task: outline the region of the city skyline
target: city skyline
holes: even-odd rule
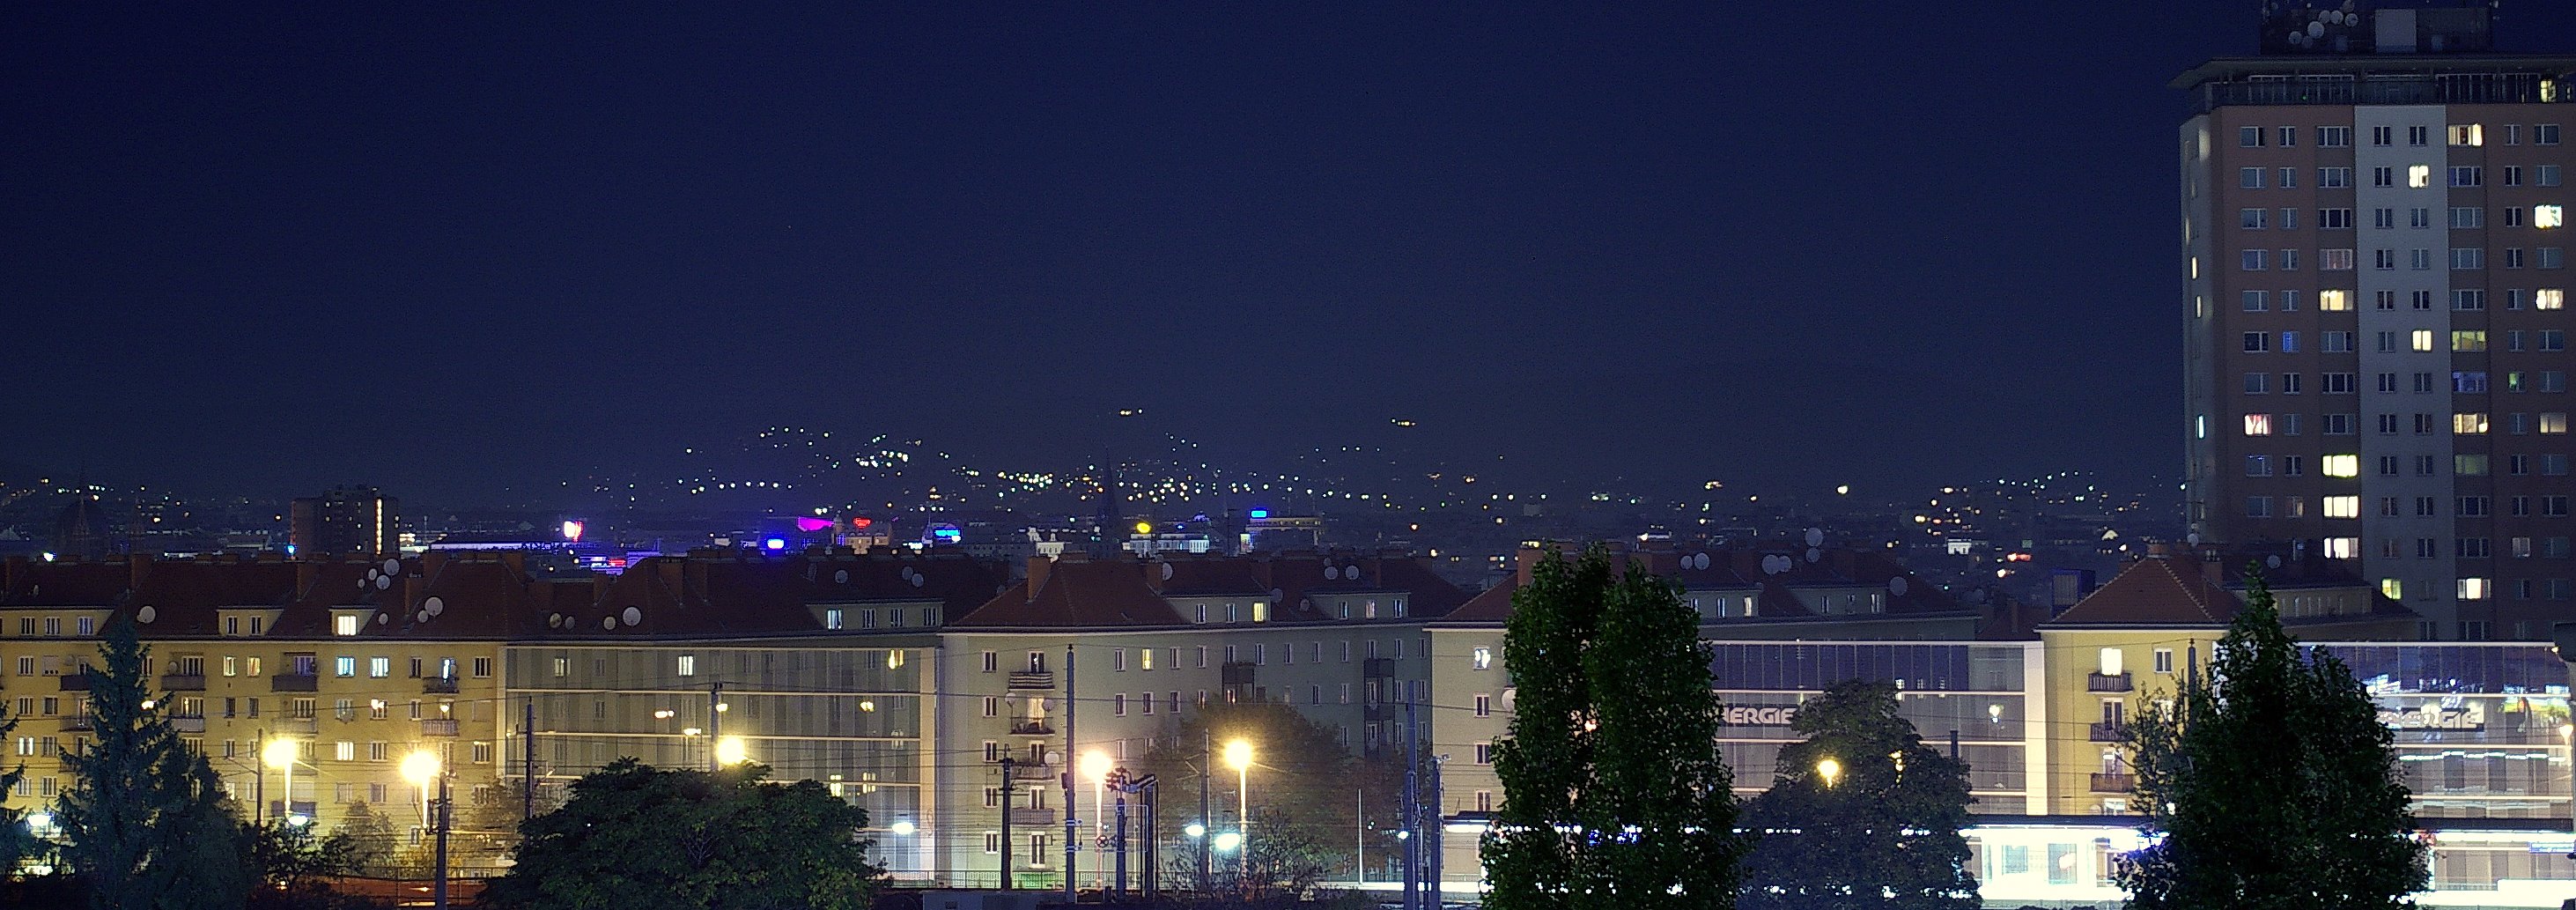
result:
[[[1970,7],[1930,17],[1784,9],[1533,12],[1469,20],[1427,10],[1355,10],[1331,21],[1248,9],[1068,17],[932,12],[760,24],[686,11],[610,21],[534,11],[485,22],[334,9],[265,19],[76,9],[19,11],[8,40],[12,173],[0,294],[24,303],[0,364],[34,433],[0,447],[0,461],[191,487],[287,492],[356,478],[448,502],[504,501],[529,485],[628,469],[675,442],[798,424],[939,440],[1002,460],[1098,460],[1126,408],[1235,462],[1277,465],[1405,419],[1428,449],[1508,459],[1536,475],[1818,488],[1862,478],[1901,487],[2082,468],[2120,477],[2178,474],[2180,414],[2163,140],[2187,106],[2164,82],[2210,56],[2253,52],[2251,8],[2214,0],[2120,29]],[[2509,8],[2501,40],[2521,48],[2576,29],[2567,10]]]

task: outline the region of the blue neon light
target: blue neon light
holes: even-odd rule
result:
[[[766,550],[779,551],[785,549],[787,542],[784,538],[772,537],[767,539],[762,543]]]
[[[1269,510],[1262,508],[1256,508],[1249,511],[1249,517],[1253,519],[1265,519],[1269,517]]]

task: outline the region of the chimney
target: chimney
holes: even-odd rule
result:
[[[151,556],[139,554],[130,554],[127,559],[129,570],[128,590],[140,590],[152,567],[153,560]]]
[[[1044,556],[1033,556],[1028,560],[1027,571],[1026,593],[1029,599],[1033,601],[1048,579],[1054,561]]]
[[[2160,542],[2147,544],[2146,557],[2153,559],[2168,559],[2170,555],[2170,549],[2168,544]]]
[[[1515,553],[1515,571],[1518,584],[1525,586],[1531,584],[1533,568],[1547,556],[1545,548],[1524,546]]]

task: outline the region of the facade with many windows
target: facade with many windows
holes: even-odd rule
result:
[[[2179,132],[2185,320],[2189,522],[2202,539],[2248,545],[2280,542],[2356,563],[2383,592],[2422,615],[2418,637],[2444,640],[2545,639],[2549,622],[2576,610],[2576,517],[2570,517],[2570,373],[2568,289],[2568,171],[2576,168],[2576,57],[2401,53],[2215,59],[2175,80],[2197,106]]]

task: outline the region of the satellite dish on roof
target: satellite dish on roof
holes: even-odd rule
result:
[[[2282,560],[2280,556],[2276,554],[2267,557],[2265,561],[2268,568],[2275,569],[2281,568]]]
[[[357,579],[357,588],[363,590],[369,587],[373,578],[365,577]],[[371,571],[370,575],[374,574]]]
[[[1171,563],[1166,562],[1161,564],[1160,569],[1160,573],[1162,580],[1169,581],[1175,576],[1175,570]]]
[[[918,588],[923,587],[926,581],[926,577],[916,572],[910,579],[911,586]]]
[[[424,601],[423,608],[426,613],[431,616],[439,616],[443,611],[443,599],[433,595]]]
[[[424,610],[415,613],[415,622],[425,624],[430,618],[429,614]]]
[[[1327,580],[1338,580],[1340,576],[1340,571],[1338,566],[1327,564],[1324,568],[1324,575]]]
[[[389,589],[391,581],[390,576],[378,576],[374,581],[374,587],[380,591]]]
[[[846,585],[849,581],[849,572],[845,569],[840,570],[836,570],[834,577],[835,583]]]
[[[1281,588],[1274,587],[1269,593],[1272,600],[1276,601],[1283,597],[1284,592]]]
[[[624,624],[630,627],[639,625],[644,615],[638,606],[629,606],[622,611],[621,618]]]
[[[1815,547],[1811,547],[1805,551],[1805,558],[1810,563],[1815,563],[1819,561],[1821,556],[1821,550]]]
[[[1692,564],[1693,568],[1703,570],[1708,569],[1711,564],[1711,558],[1709,554],[1703,552],[1692,555]]]
[[[603,616],[601,619],[601,625],[603,630],[614,630],[617,625],[617,617],[613,616]]]
[[[1824,532],[1819,528],[1812,527],[1806,530],[1805,540],[1808,547],[1819,547],[1824,541]]]
[[[393,559],[388,559],[382,565],[382,572],[387,575],[394,575],[399,573],[401,569],[399,560]]]
[[[1891,595],[1899,597],[1905,596],[1909,586],[1906,578],[1902,576],[1896,576],[1889,579],[1887,583],[1887,587]]]
[[[381,611],[375,617],[377,625],[381,626],[388,625],[390,621],[390,613]]]
[[[139,608],[135,617],[137,624],[149,624],[157,618],[157,610],[152,606],[146,605]]]

